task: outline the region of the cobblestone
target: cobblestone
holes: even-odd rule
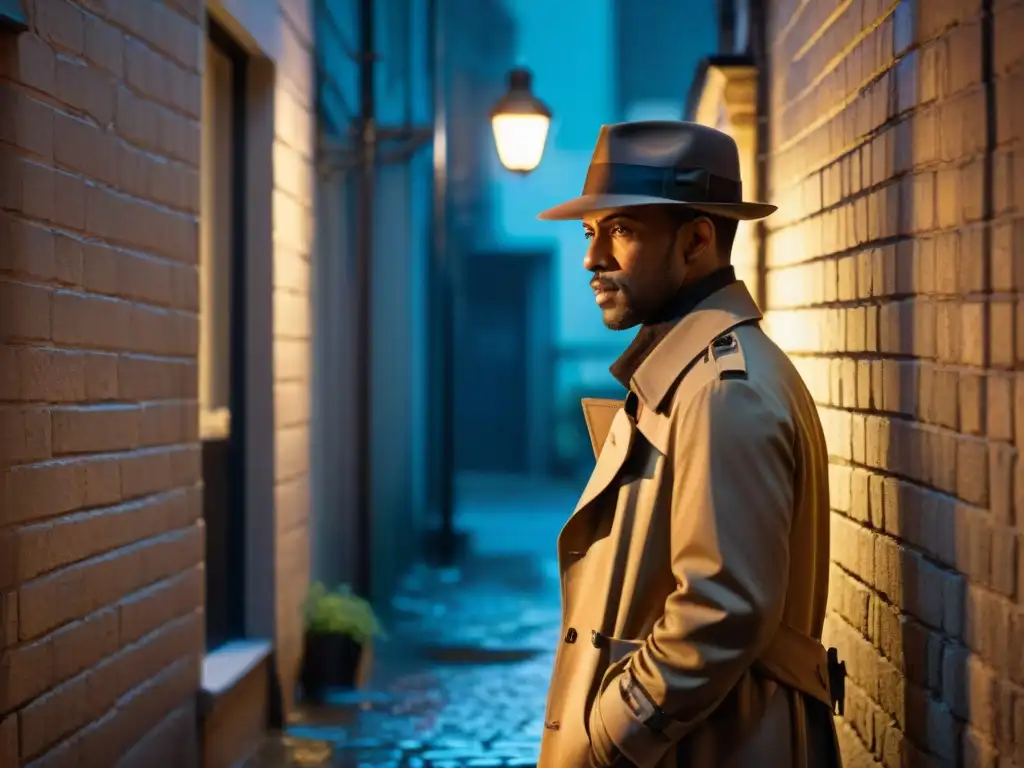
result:
[[[492,768],[536,765],[548,682],[559,631],[559,586],[554,551],[557,531],[571,509],[573,493],[549,489],[537,499],[479,503],[460,517],[476,541],[472,554],[459,568],[435,569],[422,565],[413,569],[393,603],[389,640],[377,646],[370,683],[361,690],[331,696],[329,707],[302,710],[283,737],[271,738],[247,768],[278,768],[295,765],[335,766],[341,768]]]

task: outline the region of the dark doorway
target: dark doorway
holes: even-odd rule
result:
[[[200,320],[199,387],[206,538],[206,640],[208,649],[244,636],[245,544],[244,453],[245,290],[246,90],[248,57],[224,29],[210,19],[204,78],[204,107],[202,145],[202,203],[200,241]]]
[[[515,474],[534,474],[547,472],[550,460],[550,412],[553,389],[552,346],[554,314],[552,310],[551,252],[484,252],[467,259],[464,270],[462,310],[457,337],[455,391],[455,438],[456,470],[464,472]]]

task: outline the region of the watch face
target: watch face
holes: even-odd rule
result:
[[[648,702],[643,700],[638,691],[637,686],[633,685],[629,673],[623,675],[620,684],[620,692],[623,699],[633,713],[642,721],[651,714],[648,707],[643,706]]]

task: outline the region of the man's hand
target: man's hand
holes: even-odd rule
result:
[[[611,761],[605,761],[596,754],[592,747],[589,754],[589,764],[588,768],[635,768],[634,764],[625,757],[622,753],[615,749],[609,759]]]
[[[604,735],[603,730],[594,733],[589,754],[590,763],[589,768],[635,768],[634,764],[624,756],[614,743]]]

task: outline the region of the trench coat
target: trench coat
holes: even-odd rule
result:
[[[569,768],[612,764],[615,756],[641,768],[830,768],[840,764],[832,715],[829,658],[820,641],[826,606],[829,563],[828,455],[815,404],[793,364],[760,328],[761,314],[741,281],[710,295],[671,329],[636,369],[626,401],[584,400],[587,423],[598,458],[590,480],[558,538],[563,624],[550,685],[539,768]]]

